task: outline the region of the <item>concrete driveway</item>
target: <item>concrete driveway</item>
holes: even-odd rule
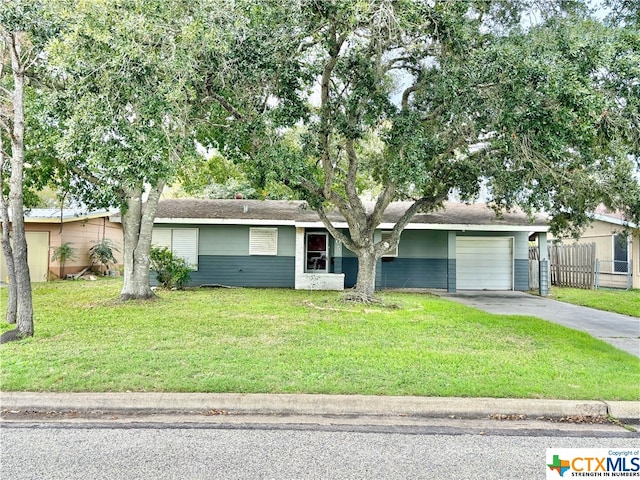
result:
[[[460,291],[456,293],[439,292],[433,292],[440,296],[490,313],[514,315],[524,315],[538,317],[574,329],[583,331],[620,349],[640,357],[640,318],[602,311],[561,302],[548,298],[532,295],[524,292],[506,291]]]

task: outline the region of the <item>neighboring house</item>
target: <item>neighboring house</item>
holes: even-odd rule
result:
[[[87,213],[86,210],[72,209],[35,209],[25,210],[25,227],[28,249],[28,259],[32,283],[46,281],[51,278],[58,278],[61,274],[61,264],[51,260],[54,250],[64,243],[69,242],[71,247],[75,249],[76,258],[67,261],[64,266],[64,274],[75,274],[92,264],[89,255],[89,248],[95,243],[105,238],[109,239],[122,251],[123,237],[121,223],[112,222],[109,218],[111,214],[105,211]],[[0,250],[0,281],[7,282],[7,274],[4,256]],[[114,251],[115,258],[121,263],[122,254]]]
[[[157,246],[166,246],[195,266],[190,285],[219,285],[261,287],[283,287],[301,289],[343,289],[355,286],[357,271],[357,257],[339,242],[333,239],[315,213],[302,202],[288,201],[175,199],[161,201],[158,207],[153,234],[153,243]],[[499,219],[487,206],[449,203],[444,209],[432,213],[416,215],[403,232],[397,250],[382,258],[376,272],[376,288],[431,288],[452,291],[468,289],[511,290],[529,290],[528,238],[536,232],[545,252],[547,226],[544,218],[531,222],[523,213],[507,213]],[[390,204],[376,233],[376,240],[386,236],[409,204],[399,202]],[[335,226],[348,232],[346,222],[338,213],[329,215]]]
[[[578,240],[566,239],[560,243],[569,245],[594,243],[596,251],[598,286],[617,288],[640,288],[640,230],[637,224],[628,222],[620,212],[611,212],[600,206],[591,216],[593,221],[586,229]]]

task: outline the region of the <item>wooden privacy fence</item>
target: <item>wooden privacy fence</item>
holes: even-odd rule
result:
[[[594,288],[596,277],[596,243],[589,243],[587,244],[561,245],[552,245],[548,246],[549,268],[551,285],[588,289]],[[529,256],[530,260],[530,273],[533,274],[534,267],[533,263],[538,263],[539,257],[538,247],[531,247]]]

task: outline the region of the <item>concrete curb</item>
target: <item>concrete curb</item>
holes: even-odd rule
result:
[[[568,400],[470,398],[411,397],[389,396],[282,394],[232,394],[184,393],[59,393],[1,392],[0,397],[1,410],[74,411],[186,412],[216,410],[239,414],[290,415],[344,415],[442,417],[471,418],[486,418],[492,415],[525,415],[529,418],[545,417],[552,418],[579,416],[612,416],[618,420],[635,422],[640,421],[640,402],[612,402]]]

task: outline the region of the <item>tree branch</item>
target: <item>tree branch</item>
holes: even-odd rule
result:
[[[213,98],[216,101],[235,118],[238,120],[245,120],[245,118],[239,110],[238,110],[229,102],[223,97],[214,92],[209,92],[209,97]],[[206,102],[208,99],[208,97],[203,99],[203,102]]]
[[[414,92],[418,90],[418,86],[414,84],[404,90],[402,96],[401,107],[403,111],[408,110],[408,106],[409,96]]]
[[[383,242],[378,242],[375,247],[378,255],[382,255],[387,252],[398,244],[402,232],[406,226],[417,213],[423,209],[427,205],[433,208],[440,206],[446,199],[448,196],[448,189],[447,191],[427,197],[422,197],[417,200],[406,210],[395,224],[387,241]]]
[[[322,222],[327,229],[334,238],[342,243],[349,249],[353,251],[357,248],[356,244],[347,236],[341,231],[336,228],[329,219],[325,212],[323,207],[319,207],[316,211]]]
[[[322,165],[325,174],[324,183],[324,193],[325,197],[330,196],[335,173],[331,160],[330,149],[330,112],[329,107],[331,75],[337,63],[342,45],[346,39],[346,35],[338,36],[335,24],[332,23],[330,33],[332,44],[329,50],[329,59],[323,70],[321,81],[321,105],[320,134],[321,155]]]

